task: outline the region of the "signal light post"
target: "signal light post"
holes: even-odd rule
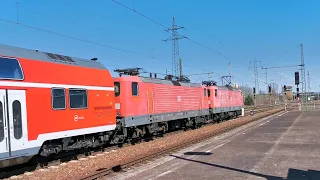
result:
[[[256,90],[254,86],[253,88],[253,93],[254,103],[254,107],[256,107],[256,98],[255,93],[256,95]]]
[[[285,111],[287,107],[287,93],[286,95],[287,88],[285,84],[283,87],[284,98],[285,106]]]
[[[300,98],[299,91],[299,82],[300,84],[299,79],[299,72],[297,72],[299,71],[295,72],[295,84],[297,87],[296,86],[297,96],[296,94],[297,100],[301,101],[300,100],[299,96]],[[299,110],[301,110],[301,105],[299,102]]]
[[[270,107],[272,105],[271,101],[271,97],[272,93],[271,85],[268,85],[269,101]]]

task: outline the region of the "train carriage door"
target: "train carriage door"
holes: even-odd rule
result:
[[[4,90],[0,90],[0,159],[7,158],[9,157],[9,153],[8,134],[8,122],[6,121],[7,117],[6,114],[7,114],[5,110],[6,96],[6,91]]]
[[[9,128],[10,146],[11,156],[16,156],[22,154],[19,151],[24,149],[27,142],[27,128],[26,101],[26,97],[25,90],[7,90],[8,94],[7,95],[7,102],[8,102],[7,106],[8,110],[7,109],[9,120]]]

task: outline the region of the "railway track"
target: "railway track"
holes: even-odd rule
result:
[[[31,172],[42,168],[46,168],[60,164],[66,162],[73,160],[80,159],[86,157],[90,155],[95,155],[96,153],[100,153],[104,151],[109,151],[116,150],[122,147],[132,146],[128,143],[127,143],[120,147],[116,146],[107,147],[102,149],[100,148],[94,149],[84,152],[80,152],[73,154],[69,154],[63,155],[57,158],[44,163],[38,164],[28,164],[16,166],[12,169],[5,172],[0,173],[0,178],[7,178],[11,176],[16,175],[22,174],[26,172]],[[156,157],[165,153],[171,152],[175,150],[191,144],[195,143],[195,141],[191,141],[189,142],[175,147],[168,150],[163,151],[159,152],[155,152],[154,154],[141,158],[135,161],[130,162],[105,170],[93,175],[89,176],[83,179],[96,179],[100,177],[104,176],[119,169],[122,169],[151,158]],[[264,107],[259,107],[254,110],[254,116],[269,109],[273,109],[279,106],[262,106]],[[241,123],[236,125],[231,125],[224,129],[219,131],[215,134],[211,135],[213,136],[217,135],[235,128],[241,126]],[[169,136],[176,134],[183,133],[183,130],[174,131],[163,135],[164,137]],[[250,116],[250,110],[245,110],[245,116]],[[142,141],[148,141],[148,139],[142,139]],[[160,138],[158,137],[153,137],[153,139]],[[206,139],[210,137],[203,137]]]

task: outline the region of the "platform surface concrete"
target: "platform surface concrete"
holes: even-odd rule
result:
[[[184,149],[177,153],[151,161],[140,166],[117,173],[107,179],[127,179],[140,180],[155,179],[159,180],[176,179],[174,180],[216,179],[220,180],[225,179],[231,180],[246,179],[253,180],[257,179],[278,180],[305,180],[316,179],[320,180],[320,112],[308,112],[290,111],[278,115],[272,118],[266,118],[237,129]]]

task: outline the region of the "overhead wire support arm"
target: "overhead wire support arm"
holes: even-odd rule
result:
[[[174,38],[170,38],[163,40],[164,42],[178,40],[188,38],[186,36],[182,36],[178,35],[179,37]]]
[[[296,67],[301,66],[303,65],[286,65],[288,66],[284,66],[270,67],[262,67],[262,69],[270,69],[283,68]]]

